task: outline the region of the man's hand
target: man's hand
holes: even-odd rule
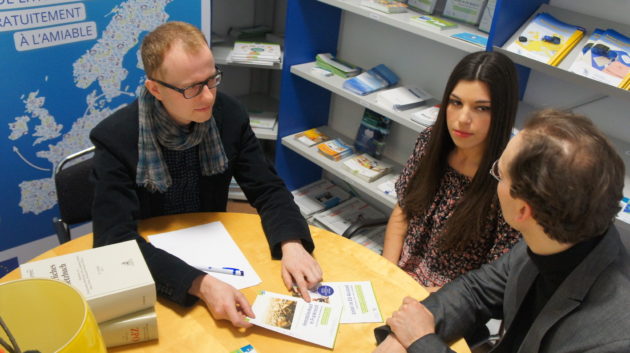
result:
[[[245,316],[253,318],[255,317],[250,305],[243,294],[230,285],[215,278],[209,275],[201,275],[194,280],[189,291],[189,293],[198,297],[204,301],[208,307],[213,317],[218,320],[229,320],[234,326],[247,328],[253,325],[245,320]]]
[[[391,318],[387,319],[386,323],[390,326],[398,341],[406,348],[418,339],[424,336],[435,332],[435,322],[433,314],[423,305],[413,298],[406,297],[398,311],[394,312]]]
[[[282,255],[282,268],[281,273],[283,281],[287,289],[291,290],[294,282],[300,294],[305,301],[310,302],[310,297],[308,293],[308,288],[314,288],[322,279],[322,271],[319,265],[315,260],[304,248],[299,240],[292,240],[281,243]]]
[[[372,353],[405,353],[407,352],[404,346],[398,341],[394,335],[390,334]]]

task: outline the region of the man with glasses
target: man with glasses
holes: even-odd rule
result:
[[[478,323],[482,323],[491,318],[502,319],[506,331],[491,353],[508,352],[530,353],[539,352],[630,352],[630,261],[627,235],[621,237],[613,222],[620,208],[625,173],[623,161],[603,135],[587,118],[564,112],[547,110],[536,113],[519,134],[509,142],[505,150],[489,172],[498,180],[497,192],[504,217],[509,224],[523,234],[523,240],[498,260],[461,276],[420,303],[409,296],[387,322],[388,326],[377,328],[375,332],[378,341],[384,340],[375,352],[450,352],[446,343],[463,336]]]
[[[287,288],[296,285],[302,296],[309,300],[307,289],[316,285],[322,278],[322,272],[318,264],[309,253],[314,247],[307,225],[283,182],[268,163],[250,126],[247,111],[232,98],[216,90],[222,79],[222,73],[215,65],[214,58],[202,33],[194,26],[180,22],[170,22],[158,27],[143,39],[141,54],[147,78],[136,101],[108,117],[92,130],[90,137],[95,147],[93,177],[96,187],[93,209],[94,247],[132,239],[137,240],[156,283],[158,294],[182,305],[192,305],[199,297],[205,302],[216,319],[227,319],[240,328],[252,326],[243,317],[253,315],[250,305],[242,294],[231,286],[187,264],[180,259],[144,241],[137,231],[137,220],[161,215],[207,211],[225,211],[230,180],[234,175],[251,204],[259,211],[273,257],[282,259],[281,275]]]

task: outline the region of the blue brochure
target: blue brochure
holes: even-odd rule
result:
[[[462,33],[458,33],[451,35],[451,37],[465,41],[483,48],[486,48],[488,39],[487,37],[482,35],[478,35],[466,32],[460,32]]]
[[[365,95],[390,86],[397,84],[399,80],[398,76],[383,64],[381,64],[365,72],[344,81],[343,88],[359,95]]]

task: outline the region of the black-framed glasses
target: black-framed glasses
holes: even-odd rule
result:
[[[200,82],[194,84],[184,88],[179,88],[167,83],[156,79],[150,78],[149,79],[154,81],[165,87],[169,88],[180,93],[187,99],[191,99],[199,95],[202,91],[204,86],[206,86],[210,89],[214,88],[220,85],[222,78],[223,72],[219,68],[215,66],[216,71],[215,75],[211,76],[207,80]]]
[[[492,165],[489,171],[489,174],[493,176],[498,182],[501,182],[501,178],[500,176],[498,164],[499,160],[498,158]]]

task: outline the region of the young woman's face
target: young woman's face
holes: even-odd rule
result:
[[[461,80],[456,85],[450,95],[446,112],[446,119],[449,133],[456,147],[460,149],[476,153],[483,154],[486,146],[486,141],[490,127],[491,121],[491,99],[489,88],[486,83],[479,81],[469,81]]]

